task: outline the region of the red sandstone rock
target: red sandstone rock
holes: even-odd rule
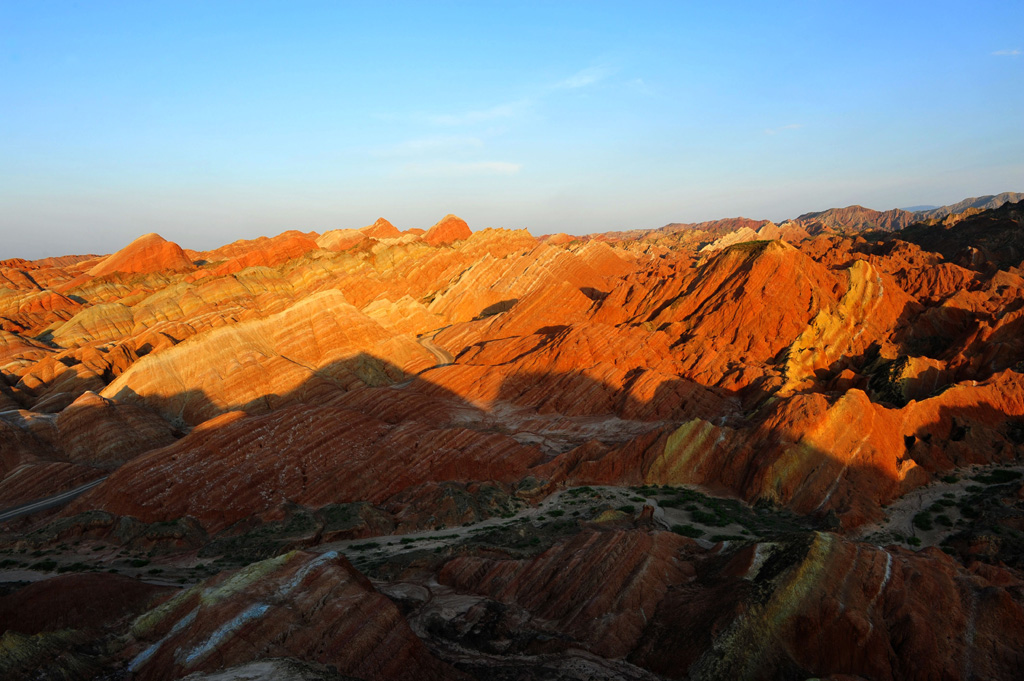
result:
[[[362,231],[349,229],[340,229],[326,232],[316,240],[318,246],[325,249],[335,251],[344,251],[366,240],[370,237]]]
[[[670,585],[686,582],[695,576],[694,566],[683,558],[692,541],[672,533],[612,532],[584,532],[572,540],[528,561],[504,561],[462,557],[446,564],[438,577],[440,582],[457,590],[483,594],[500,602],[515,604],[549,626],[551,635],[570,638],[599,655],[612,658],[623,657],[633,649]]]
[[[799,543],[761,544],[737,555],[719,570],[730,577],[717,581],[711,573],[702,575],[703,589],[692,587],[669,591],[631,660],[661,674],[700,676],[719,674],[723,678],[778,678],[786,668],[800,668],[808,675],[847,674],[876,679],[920,679],[950,677],[1011,678],[1017,663],[1015,649],[1024,634],[1021,605],[1008,597],[1008,590],[968,573],[940,551],[916,553],[847,542],[832,535],[817,534],[805,549]],[[943,618],[934,617],[934,603],[944,603]]]
[[[392,238],[400,237],[402,233],[387,220],[382,217],[376,220],[372,225],[357,230],[368,237],[377,239]]]
[[[313,507],[362,500],[379,503],[413,485],[452,480],[519,480],[541,457],[540,452],[504,436],[457,428],[439,428],[415,420],[392,425],[350,410],[322,407],[292,407],[266,416],[246,418],[238,412],[226,414],[200,425],[179,442],[131,460],[111,475],[106,482],[77,500],[65,511],[70,514],[96,508],[150,522],[189,516],[199,521],[208,531],[215,532],[239,520],[289,501]]]
[[[0,630],[29,634],[66,629],[95,629],[116,624],[128,616],[139,614],[172,589],[144,583],[134,579],[114,574],[84,574],[61,575],[33,583],[17,591],[0,597]]]
[[[388,383],[403,378],[403,370],[415,371],[432,364],[433,355],[406,336],[392,336],[381,326],[349,305],[340,291],[327,291],[305,299],[276,315],[251,322],[222,327],[156,354],[149,354],[105,388],[102,395],[126,402],[143,404],[168,416],[195,424],[227,410],[242,408],[257,414],[309,396],[320,389],[335,391],[366,385]]]
[[[212,271],[216,274],[226,274],[257,266],[273,266],[290,261],[318,248],[319,244],[315,234],[305,234],[290,230],[272,238],[262,237],[258,239],[246,241],[239,241],[216,250],[197,254],[198,257],[211,263],[223,260],[227,261],[213,267]]]
[[[695,484],[810,514],[835,513],[846,530],[881,517],[881,506],[953,469],[973,463],[1018,463],[1024,410],[1024,275],[1019,262],[1016,208],[992,216],[981,213],[880,241],[827,234],[884,218],[860,211],[833,211],[836,225],[733,220],[590,238],[537,240],[524,231],[470,230],[450,215],[420,238],[380,220],[368,228],[315,234],[292,232],[177,257],[174,245],[152,237],[104,259],[81,257],[0,263],[0,499],[4,506],[67,489],[121,464],[108,481],[70,506],[68,514],[97,508],[150,521],[195,517],[211,533],[249,517],[278,518],[287,506],[370,500],[394,516],[364,532],[424,526],[432,506],[434,524],[472,521],[478,510],[452,502],[456,490],[510,489],[527,477],[551,484]],[[767,544],[732,554],[722,547],[706,555],[678,536],[633,531],[589,533],[528,561],[458,558],[441,571],[449,587],[503,604],[506,624],[525,623],[545,636],[521,651],[547,655],[571,645],[598,655],[609,650],[661,675],[771,678],[787,674],[906,678],[1008,677],[1020,644],[1019,577],[1011,568],[962,568],[932,550],[913,555],[817,535],[804,553],[785,542],[786,562]],[[279,645],[280,629],[258,630],[256,653],[236,642],[215,664],[236,664],[269,654],[308,656],[314,647]],[[262,600],[262,596],[206,612],[198,634],[176,633],[175,645],[192,649]],[[164,675],[213,668],[180,666],[161,645]],[[151,411],[193,432],[175,443],[167,423]],[[937,628],[927,608],[950,614]],[[284,638],[305,640],[298,624]],[[768,651],[740,659],[735,650]]]
[[[120,404],[91,392],[86,392],[61,412],[57,420],[59,435],[59,447],[71,461],[99,467],[116,467],[143,452],[165,446],[176,441],[171,426],[157,415],[133,405]]]
[[[445,564],[438,581],[457,592],[501,602],[502,609],[486,607],[486,602],[456,613],[447,631],[492,627],[514,641],[530,641],[527,632],[551,633],[545,652],[583,648],[605,657],[624,657],[634,664],[670,678],[720,678],[773,679],[799,668],[804,676],[919,679],[962,676],[965,668],[986,678],[1011,678],[1018,660],[1016,649],[1024,639],[1024,607],[1010,595],[1021,583],[1019,576],[973,574],[936,549],[919,553],[849,542],[828,534],[797,535],[750,545],[733,552],[705,551],[677,536],[635,530],[586,532],[527,561],[460,557]],[[934,618],[934,602],[947,603],[943,618]],[[515,653],[539,652],[525,647]]]
[[[37,460],[33,459],[14,468],[0,481],[0,508],[9,508],[55,495],[75,488],[102,477],[104,472],[88,466],[68,462]]]
[[[223,574],[180,594],[136,620],[131,633],[140,642],[128,668],[140,681],[155,681],[178,678],[195,671],[210,671],[264,658],[287,657],[332,665],[342,673],[371,681],[463,679],[468,678],[433,657],[409,627],[396,607],[342,557],[332,553],[318,555],[292,552],[230,574]]]
[[[140,237],[124,248],[102,260],[89,270],[89,275],[95,277],[109,275],[115,273],[147,273],[165,271],[191,270],[195,267],[192,262],[177,244],[167,241],[154,232]]]
[[[468,238],[472,233],[465,221],[453,215],[449,214],[429,229],[423,237],[426,242],[434,246],[450,244],[456,241]]]

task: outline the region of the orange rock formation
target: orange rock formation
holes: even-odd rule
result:
[[[742,218],[586,237],[535,238],[525,231],[472,230],[451,214],[427,230],[400,231],[382,218],[369,227],[245,240],[207,252],[190,252],[150,234],[112,255],[0,261],[0,508],[47,496],[110,474],[59,514],[17,522],[30,534],[52,520],[61,528],[102,526],[109,542],[121,523],[185,523],[191,548],[223,532],[339,505],[357,516],[345,537],[458,524],[537,500],[564,485],[693,485],[764,507],[781,508],[835,530],[711,547],[653,528],[657,518],[609,510],[619,529],[574,525],[574,534],[539,555],[447,555],[409,565],[477,605],[414,628],[345,561],[297,554],[206,583],[145,616],[132,630],[131,669],[141,678],[171,678],[272,656],[296,657],[369,678],[459,678],[461,673],[429,653],[419,636],[469,643],[475,622],[530,635],[502,643],[519,655],[558,655],[570,649],[670,677],[758,678],[847,674],[868,678],[1008,678],[1021,644],[1021,582],[1012,522],[1003,536],[971,535],[964,556],[1002,556],[976,565],[931,548],[919,552],[852,541],[853,533],[887,518],[887,506],[976,465],[1020,466],[1024,435],[1024,235],[1020,203],[899,229],[908,217],[850,207],[779,224]],[[997,510],[1015,508],[1017,492],[1006,489]],[[938,627],[927,620],[935,606],[949,614]]]

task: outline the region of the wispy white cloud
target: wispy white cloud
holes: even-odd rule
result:
[[[421,138],[409,140],[375,150],[371,153],[375,156],[383,158],[398,158],[466,151],[480,149],[484,146],[483,140],[477,137],[467,136],[430,136]]]
[[[613,72],[612,69],[601,67],[592,67],[584,69],[561,81],[556,86],[557,89],[576,89],[586,87],[597,83],[603,80]]]
[[[505,129],[515,126],[518,120],[528,116],[546,100],[559,96],[559,91],[574,90],[590,87],[606,79],[616,71],[606,67],[591,67],[580,70],[563,80],[544,86],[539,86],[525,97],[484,108],[452,113],[414,116],[417,122],[440,128],[472,130],[472,135],[437,135],[420,137],[371,151],[376,157],[409,160],[393,169],[398,175],[408,177],[445,177],[509,176],[520,172],[523,167],[521,163],[489,160],[469,160],[488,154],[486,140],[501,134]],[[642,81],[637,81],[636,86],[644,87]]]
[[[802,128],[804,126],[801,124],[789,124],[781,127],[769,129],[765,129],[765,134],[771,135],[775,135],[785,131],[794,130]]]
[[[616,71],[610,67],[589,67],[575,73],[567,78],[545,88],[541,88],[532,96],[483,109],[472,110],[459,113],[439,114],[426,117],[427,121],[433,125],[451,127],[468,126],[503,120],[512,120],[523,117],[546,98],[553,96],[556,91],[581,89],[599,83]]]
[[[457,114],[447,114],[430,116],[428,120],[435,125],[450,126],[461,126],[482,123],[501,119],[516,118],[526,113],[532,104],[532,100],[524,99],[498,105],[487,109],[469,111]]]
[[[461,177],[488,175],[512,175],[517,173],[522,169],[522,164],[502,161],[478,161],[474,162],[447,162],[425,163],[405,163],[400,170],[400,174],[406,176]]]
[[[1021,55],[1022,51],[1019,49],[1006,49],[995,51],[991,53],[994,56],[1008,56],[1015,57]]]

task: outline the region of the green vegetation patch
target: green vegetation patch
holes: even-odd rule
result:
[[[671,528],[674,533],[691,538],[699,538],[704,535],[704,531],[691,525],[686,525],[676,524]]]
[[[1016,481],[1020,479],[1024,476],[1021,472],[1002,469],[998,469],[990,472],[972,476],[972,480],[988,485],[999,484],[1004,484]]]
[[[721,527],[729,524],[729,521],[716,514],[698,509],[690,512],[691,519],[695,522],[710,526]]]
[[[684,510],[689,513],[691,522],[713,527],[725,527],[736,524],[755,536],[774,536],[780,534],[819,529],[829,529],[835,519],[829,517],[819,518],[800,516],[787,509],[781,508],[760,500],[753,508],[736,499],[711,497],[688,487],[655,487],[649,486],[638,489],[655,497],[659,506]]]
[[[917,528],[923,531],[928,531],[933,529],[934,525],[933,526],[932,518],[929,512],[924,511],[916,514],[913,519],[913,525]]]

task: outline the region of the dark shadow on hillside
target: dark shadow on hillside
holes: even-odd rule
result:
[[[518,299],[513,298],[494,303],[486,307],[477,315],[476,319],[482,319],[506,312],[512,308],[515,304],[519,302]]]
[[[927,250],[942,254],[946,260],[976,271],[987,272],[1019,266],[1024,258],[1024,202],[1005,204],[999,208],[990,210],[968,217],[952,226],[919,224],[913,225],[899,232],[898,238],[918,245]]]
[[[105,483],[76,502],[69,513],[98,508],[148,521],[193,517],[212,532],[246,517],[260,518],[287,503],[308,507],[365,502],[407,518],[435,517],[441,525],[456,517],[434,509],[486,482],[511,495],[528,479],[530,489],[550,489],[558,485],[616,484],[621,485],[694,483],[753,502],[761,500],[817,517],[832,512],[852,522],[879,516],[879,505],[900,494],[900,482],[885,468],[867,463],[868,456],[847,460],[800,443],[806,433],[788,430],[773,420],[786,401],[767,407],[750,419],[737,411],[732,396],[683,379],[662,382],[647,396],[632,395],[578,373],[518,374],[503,379],[493,408],[483,408],[430,380],[431,376],[405,377],[398,368],[365,354],[321,369],[289,394],[266,396],[234,407],[249,414],[198,428],[174,445],[138,456],[113,474]],[[934,473],[965,464],[1008,460],[1020,455],[1012,418],[984,405],[940,410],[940,418],[907,434],[899,458]],[[222,410],[200,391],[190,391],[155,400],[124,394],[123,399],[177,415],[209,415]],[[335,382],[352,364],[379,364],[381,373],[405,379],[381,387]],[[377,531],[387,531],[394,521],[380,523]]]

